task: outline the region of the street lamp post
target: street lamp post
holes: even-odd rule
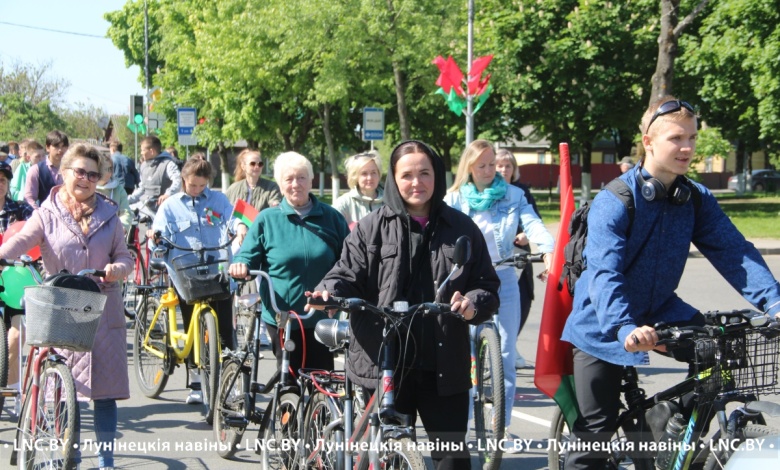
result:
[[[473,54],[473,35],[474,13],[474,0],[468,0],[468,28],[467,51],[467,83],[470,78],[472,66]],[[466,92],[467,105],[466,114],[466,147],[473,141],[474,124],[473,111],[473,97],[469,91],[467,85]]]

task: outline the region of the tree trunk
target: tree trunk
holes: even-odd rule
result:
[[[658,52],[656,69],[652,79],[652,90],[650,98],[650,104],[665,95],[669,95],[673,93],[674,63],[678,49],[677,38],[675,35],[675,29],[678,24],[679,4],[681,0],[661,0],[661,11],[660,32],[658,40],[659,47]]]
[[[228,158],[227,151],[226,147],[223,142],[217,143],[217,151],[220,163],[221,171],[221,187],[223,191],[226,190],[230,183],[230,177],[228,163]]]
[[[591,197],[590,196],[592,187],[591,172],[592,146],[592,139],[588,139],[581,147],[581,159],[582,163],[581,168],[581,203],[590,201]]]
[[[411,133],[408,115],[408,111],[405,100],[405,89],[406,85],[405,80],[404,73],[400,65],[397,61],[393,61],[392,65],[393,67],[394,76],[397,100],[397,104],[399,120],[399,126],[402,140],[409,140],[411,137]]]
[[[340,188],[340,184],[338,170],[338,164],[332,136],[330,128],[330,105],[325,103],[320,111],[320,117],[322,121],[323,131],[328,151],[329,159],[331,164],[332,186],[332,199],[335,200],[339,196]]]

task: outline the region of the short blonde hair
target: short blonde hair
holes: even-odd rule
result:
[[[284,152],[275,159],[274,166],[274,179],[281,188],[284,176],[288,172],[302,169],[306,169],[309,179],[313,181],[313,168],[311,162],[304,156],[296,152]]]
[[[354,155],[346,159],[345,166],[347,173],[347,182],[350,189],[355,189],[358,185],[358,180],[360,172],[369,162],[374,162],[378,170],[380,179],[382,175],[382,164],[381,157],[377,151],[371,151],[370,152]]]
[[[456,192],[460,190],[460,187],[464,185],[468,182],[471,168],[483,152],[488,149],[492,149],[492,145],[489,141],[480,139],[471,142],[463,153],[460,160],[456,176],[452,186],[447,190],[450,192]]]
[[[654,129],[651,124],[651,121],[657,110],[664,104],[671,101],[681,101],[670,95],[666,95],[653,102],[646,110],[642,118],[640,125],[640,132],[642,135],[646,134],[650,135],[650,131]],[[680,110],[659,116],[652,123],[653,124],[663,121],[679,122],[686,119],[697,118],[697,115],[681,105]]]
[[[519,170],[516,159],[513,153],[507,149],[503,148],[496,151],[496,164],[500,161],[510,161],[512,168],[512,181],[507,181],[507,183],[511,183],[519,179]]]

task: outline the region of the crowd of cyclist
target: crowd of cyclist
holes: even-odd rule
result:
[[[518,246],[536,243],[549,270],[554,241],[541,220],[529,191],[518,183],[517,162],[486,140],[473,141],[463,152],[453,186],[447,190],[444,163],[436,151],[422,141],[404,141],[390,152],[387,177],[381,185],[383,164],[379,152],[359,153],[344,161],[350,190],[328,206],[312,194],[313,167],[305,156],[289,151],[274,158],[273,182],[262,177],[264,164],[259,152],[249,149],[238,154],[234,183],[223,192],[210,189],[214,176],[211,164],[201,157],[180,162],[153,136],[142,139],[140,169],[112,142],[110,159],[84,143],[70,147],[67,136],[55,130],[46,137],[46,155],[35,141],[22,141],[15,173],[10,163],[0,161],[0,228],[20,219],[34,221],[0,247],[0,258],[19,256],[34,244],[40,245],[45,270],[91,268],[107,270],[101,286],[108,293],[119,292],[118,282],[132,269],[122,229],[127,230],[132,205],[156,215],[147,234],[155,241],[160,234],[181,246],[218,246],[235,233],[237,251],[230,257],[229,275],[245,280],[249,270],[262,269],[273,278],[275,292],[260,288],[263,300],[273,295],[280,309],[303,312],[310,296],[358,297],[381,306],[403,299],[411,304],[433,300],[448,302],[463,317],[422,317],[408,326],[417,352],[406,360],[406,379],[396,398],[399,411],[419,416],[431,441],[464,445],[468,429],[470,377],[469,324],[479,324],[497,315],[505,377],[507,425],[514,405],[515,367],[525,363],[516,351],[517,338],[528,313],[533,286],[527,277],[519,281],[514,269],[492,266]],[[612,413],[586,383],[599,383],[613,361],[631,363],[655,345],[653,329],[642,318],[654,312],[680,310],[679,321],[692,318],[676,297],[646,302],[655,309],[638,316],[632,313],[633,296],[644,298],[660,288],[645,291],[632,274],[636,269],[620,260],[626,247],[638,252],[641,244],[665,244],[663,236],[637,212],[630,243],[626,243],[626,215],[619,201],[607,194],[596,197],[592,212],[610,223],[598,224],[597,236],[586,252],[593,267],[578,285],[575,311],[564,335],[575,346],[577,392],[582,416],[573,430],[577,438],[610,431]],[[780,288],[763,261],[725,219],[707,189],[684,179],[695,143],[696,121],[689,104],[667,97],[649,108],[643,120],[645,160],[622,177],[641,198],[635,198],[638,208],[658,199],[680,213],[675,220],[693,216],[679,246],[698,241],[714,253],[747,253],[741,266],[750,276],[728,272],[726,277],[756,306],[771,315],[779,311]],[[95,401],[95,426],[99,441],[116,438],[116,400],[129,398],[124,336],[113,330],[125,326],[118,296],[102,322],[96,347],[84,363],[71,363],[81,397]],[[377,387],[377,355],[382,329],[377,319],[353,314],[349,321],[354,336],[347,372],[356,383],[369,390]],[[291,367],[333,369],[333,354],[314,339],[314,325],[328,314],[321,312],[294,329],[293,341],[306,341],[307,348],[292,351]],[[710,239],[711,226],[683,200],[648,194],[648,184],[659,191],[683,186],[704,195],[708,217],[728,227],[729,241]],[[471,237],[471,258],[439,299],[436,290],[452,269],[453,245],[462,234]],[[231,300],[213,301],[223,347],[234,348]],[[431,453],[438,469],[471,468],[468,451],[451,450]],[[264,300],[262,317],[278,365],[282,357],[275,316]],[[240,199],[260,212],[251,225],[232,215]],[[190,369],[188,404],[202,402],[196,369]],[[5,310],[10,340],[19,343],[18,311]],[[597,468],[599,455],[580,455],[570,463],[571,468]],[[99,455],[101,468],[113,468],[113,457],[109,449]],[[17,365],[11,364],[10,384],[18,387]],[[182,305],[183,320],[188,323],[191,307]],[[613,297],[604,300],[606,286],[614,289]],[[672,296],[675,284],[657,295]],[[641,272],[657,272],[658,261]],[[121,347],[120,355],[112,350],[111,340]],[[587,338],[573,331],[588,331]],[[632,292],[620,287],[627,282]]]

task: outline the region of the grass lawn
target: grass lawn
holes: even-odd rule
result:
[[[729,216],[738,229],[748,238],[780,238],[780,194],[772,193],[749,194],[738,196],[734,192],[715,193],[715,195],[725,213]],[[554,220],[559,218],[559,203],[557,194],[552,194],[552,202],[548,202],[548,193],[535,193],[534,196],[541,213],[542,218],[546,220]]]
[[[780,238],[780,193],[760,193],[737,196],[734,192],[717,192],[715,195],[724,211],[729,216],[736,226],[748,239],[757,238]],[[534,197],[543,219],[548,222],[559,219],[559,195],[554,193],[550,197],[548,192],[534,192]],[[330,193],[326,193],[320,200],[325,203],[331,204],[332,200]],[[316,188],[313,193],[317,194]]]

